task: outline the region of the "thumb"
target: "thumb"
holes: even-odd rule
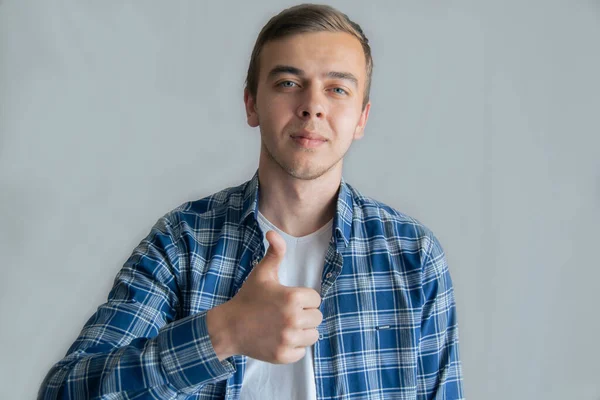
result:
[[[283,259],[286,251],[286,244],[284,239],[275,231],[272,230],[267,232],[266,238],[269,243],[267,251],[260,264],[262,269],[266,269],[272,272],[274,277],[277,278],[278,274],[277,274],[279,266]]]

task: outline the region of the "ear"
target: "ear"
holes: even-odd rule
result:
[[[364,135],[364,129],[366,125],[368,118],[371,105],[371,102],[369,101],[362,112],[356,128],[355,127],[354,139],[361,139]]]
[[[244,100],[247,118],[247,122],[249,126],[254,127],[260,126],[259,125],[258,115],[256,111],[256,104],[255,100],[246,87],[244,90]]]

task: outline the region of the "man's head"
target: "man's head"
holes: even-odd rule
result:
[[[265,162],[279,167],[298,179],[315,179],[337,166],[341,169],[341,162],[352,141],[362,137],[370,108],[369,95],[372,70],[372,61],[368,41],[359,26],[342,13],[329,6],[305,4],[286,9],[271,19],[260,32],[251,57],[244,95],[249,126],[260,126],[262,142],[261,166],[265,155]],[[322,141],[307,140],[318,136]]]
[[[268,23],[264,26],[259,34],[252,52],[246,79],[246,88],[252,96],[256,98],[260,69],[260,55],[265,43],[296,34],[314,32],[345,32],[355,37],[361,44],[365,56],[366,82],[363,99],[363,109],[369,101],[370,88],[373,64],[369,42],[359,25],[352,21],[344,14],[332,7],[325,5],[302,4],[287,9],[270,19]]]

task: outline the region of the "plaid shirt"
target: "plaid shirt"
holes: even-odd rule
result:
[[[38,399],[239,399],[247,357],[239,354],[219,362],[211,343],[206,326],[206,311],[231,299],[239,290],[252,268],[265,254],[263,234],[257,222],[259,180],[257,171],[250,181],[196,201],[187,202],[161,217],[133,252],[117,275],[107,300],[89,319],[63,359],[52,367],[41,386]],[[361,194],[341,178],[331,238],[322,275],[321,289],[323,321],[319,327],[320,339],[312,346],[317,399],[463,399],[461,363],[459,357],[457,321],[452,283],[442,247],[431,231],[416,220]]]

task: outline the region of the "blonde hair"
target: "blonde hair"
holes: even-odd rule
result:
[[[363,49],[366,61],[366,79],[365,92],[363,98],[363,109],[369,101],[369,97],[373,64],[369,42],[359,25],[349,19],[347,15],[332,7],[327,5],[302,4],[284,10],[270,19],[260,32],[257,39],[252,52],[245,85],[252,97],[256,99],[260,70],[259,59],[261,51],[267,42],[300,33],[315,32],[345,32],[351,34],[359,40]]]

